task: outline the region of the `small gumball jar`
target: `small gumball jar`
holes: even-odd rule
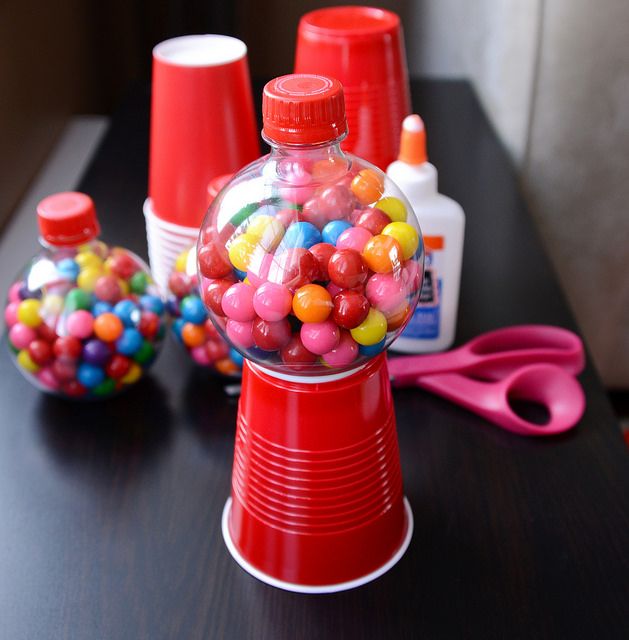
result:
[[[6,341],[17,367],[29,381],[43,391],[68,398],[99,399],[114,395],[139,380],[151,365],[159,352],[166,330],[165,306],[147,266],[137,255],[121,247],[112,247],[98,239],[100,229],[93,201],[87,195],[76,192],[63,192],[46,197],[37,207],[41,249],[20,272],[9,289],[5,309]]]
[[[241,302],[243,295],[235,290],[227,297],[222,296],[230,285],[237,282],[235,278],[227,279],[224,285],[213,286],[211,282],[205,289],[203,299],[198,284],[196,253],[196,246],[184,251],[177,257],[168,282],[167,308],[172,320],[171,329],[175,338],[185,349],[195,364],[207,368],[212,372],[228,378],[240,378],[243,359],[239,352],[229,346],[211,322],[205,305],[218,305],[214,308],[222,310],[222,303],[228,308],[234,308],[234,313],[238,314],[238,304],[241,303],[240,315],[252,314],[252,306],[251,295],[244,294],[245,304]]]
[[[384,351],[401,332],[417,304],[423,272],[424,250],[420,228],[411,207],[397,186],[378,168],[340,150],[347,131],[342,85],[334,79],[313,75],[293,75],[277,78],[266,85],[263,96],[263,136],[271,148],[271,153],[242,169],[220,192],[210,206],[199,235],[197,251],[200,294],[216,330],[244,357],[231,492],[223,514],[223,535],[230,553],[243,568],[267,583],[289,590],[313,593],[349,589],[376,578],[396,563],[407,547],[412,530],[412,515],[403,494],[394,412]]]

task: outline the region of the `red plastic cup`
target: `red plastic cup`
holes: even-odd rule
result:
[[[334,375],[320,382],[307,383],[297,378],[280,379],[245,360],[239,409],[232,481],[232,495],[223,513],[223,534],[229,550],[240,565],[255,576],[271,585],[298,592],[319,593],[338,591],[359,586],[383,574],[399,560],[408,546],[412,532],[412,514],[404,497],[393,406],[385,358],[381,355],[350,375]]]
[[[408,73],[400,20],[396,14],[379,8],[358,6],[344,6],[316,10],[304,15],[299,22],[294,73],[313,73],[334,77],[343,83],[349,132],[341,147],[385,169],[397,158],[402,121],[411,111]]]
[[[186,227],[199,227],[207,210],[207,185],[214,177],[235,171],[260,156],[257,127],[252,97],[246,45],[238,39],[221,35],[195,35],[175,38],[159,43],[153,50],[153,66],[149,176],[149,196],[153,213],[160,219]]]

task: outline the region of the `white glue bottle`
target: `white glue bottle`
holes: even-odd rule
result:
[[[424,237],[425,253],[425,274],[419,303],[412,317],[399,338],[391,346],[391,350],[409,353],[441,351],[451,346],[455,336],[464,238],[465,216],[462,208],[457,202],[437,191],[437,169],[427,160],[424,122],[415,114],[405,118],[402,130],[399,158],[388,167],[387,174],[400,188],[409,201],[418,219]]]

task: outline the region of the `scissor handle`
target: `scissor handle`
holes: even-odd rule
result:
[[[522,367],[500,382],[483,382],[458,374],[440,374],[419,378],[417,385],[456,403],[478,414],[502,428],[521,435],[540,436],[554,435],[572,428],[581,418],[585,409],[585,398],[582,388],[574,377],[556,365],[548,364],[539,364]],[[510,404],[511,400],[524,400],[542,405],[549,411],[549,421],[542,425],[527,420],[514,412]]]
[[[546,325],[517,325],[484,333],[458,348],[442,354],[437,354],[394,358],[389,360],[389,371],[395,386],[413,385],[419,376],[450,372],[469,373],[492,380],[501,379],[523,366],[538,363],[547,363],[557,365],[574,376],[583,370],[585,362],[583,343],[577,335],[563,328]]]

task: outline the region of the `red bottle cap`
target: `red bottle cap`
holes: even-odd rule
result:
[[[315,144],[333,140],[347,133],[343,88],[338,80],[321,75],[299,74],[292,74],[276,78],[268,83],[264,87],[262,108],[263,116],[263,135],[272,141],[291,144]]]
[[[40,234],[44,241],[49,244],[58,246],[82,244],[91,240],[100,234],[100,229],[93,200],[85,194],[78,192],[61,192],[44,198],[37,206],[37,211]]]

